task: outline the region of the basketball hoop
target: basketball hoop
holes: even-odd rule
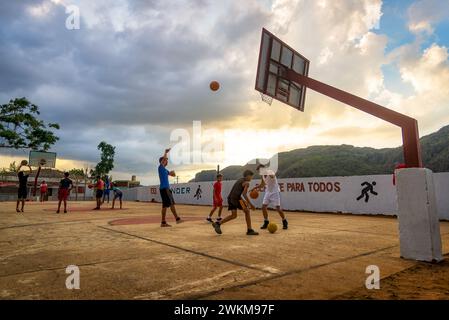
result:
[[[263,92],[260,92],[262,101],[271,106],[273,99],[273,98],[267,95],[262,93]]]
[[[299,74],[307,77],[309,68],[310,61],[264,28],[262,34],[258,65],[256,78],[255,89],[263,94],[261,100],[271,105],[273,99],[278,100],[283,103],[291,106],[301,111],[304,111],[304,106],[306,86],[291,80],[290,73]]]

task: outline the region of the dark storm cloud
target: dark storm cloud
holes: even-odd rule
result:
[[[128,14],[123,28],[117,28],[109,15],[110,2],[95,2],[96,10],[90,13],[99,17],[97,23],[88,20],[81,9],[81,30],[68,30],[64,27],[67,16],[64,6],[52,4],[48,1],[3,1],[0,5],[2,28],[0,32],[0,96],[1,104],[16,96],[25,96],[41,107],[42,115],[46,120],[61,123],[62,130],[58,133],[61,139],[55,147],[61,156],[72,159],[95,160],[97,142],[104,140],[119,143],[122,150],[119,158],[136,166],[153,151],[167,143],[171,129],[182,126],[189,127],[193,120],[211,121],[226,120],[244,112],[241,107],[253,89],[252,73],[249,77],[245,66],[239,59],[229,58],[236,51],[249,49],[249,45],[238,48],[242,41],[248,41],[251,46],[259,40],[259,31],[266,18],[259,10],[238,10],[236,5],[228,12],[213,13],[212,2],[204,0],[190,1],[130,1],[127,6]],[[29,7],[47,3],[50,10],[41,16],[30,15]],[[208,89],[208,82],[214,78],[221,82],[222,90],[212,94]],[[254,33],[254,37],[248,40],[250,31]],[[134,129],[139,127],[144,128],[142,132]],[[156,130],[151,126],[163,126]],[[129,26],[134,22],[137,27]]]

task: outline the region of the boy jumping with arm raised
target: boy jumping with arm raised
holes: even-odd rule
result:
[[[163,156],[159,158],[159,164],[158,171],[160,182],[160,192],[162,200],[162,204],[161,217],[162,215],[161,227],[172,227],[166,221],[166,214],[167,208],[171,208],[170,209],[176,220],[176,223],[180,223],[184,221],[178,216],[176,211],[174,198],[170,189],[169,181],[168,177],[170,176],[175,177],[176,175],[174,171],[170,171],[165,168],[168,164],[168,153],[170,152],[170,148],[166,149]]]
[[[26,160],[23,160],[17,170],[18,174],[19,186],[18,191],[18,195],[16,207],[16,212],[21,213],[19,212],[24,212],[25,201],[27,198],[28,194],[28,190],[27,185],[29,176],[32,172],[31,168]],[[22,167],[26,167],[30,170],[23,170]],[[19,203],[21,203],[21,210],[19,210]]]

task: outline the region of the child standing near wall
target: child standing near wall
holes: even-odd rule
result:
[[[218,174],[216,178],[216,181],[213,186],[213,208],[210,213],[207,219],[206,218],[207,221],[212,223],[212,217],[217,208],[219,209],[218,214],[217,222],[219,222],[222,220],[221,215],[223,207],[223,201],[221,193],[222,191],[222,182],[223,176],[222,174]]]

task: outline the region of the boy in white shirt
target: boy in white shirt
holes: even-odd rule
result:
[[[281,207],[280,198],[280,190],[278,182],[275,173],[271,170],[267,170],[264,165],[258,165],[257,170],[261,176],[261,184],[255,188],[259,189],[262,192],[265,186],[265,194],[263,199],[263,203],[262,210],[263,210],[264,222],[260,229],[266,229],[269,223],[268,216],[268,211],[267,209],[270,204],[274,206],[282,219],[283,229],[288,229],[288,222],[283,211]]]

